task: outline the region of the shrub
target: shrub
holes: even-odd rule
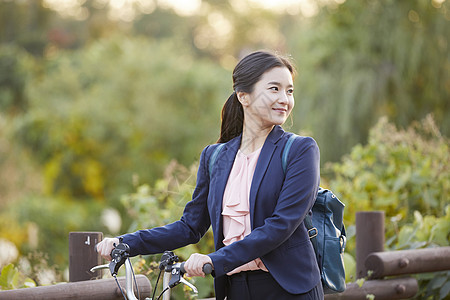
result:
[[[450,163],[449,142],[447,138],[441,135],[431,116],[427,116],[423,121],[414,123],[406,130],[398,129],[383,117],[371,131],[367,145],[356,145],[349,155],[344,157],[341,162],[327,165],[326,171],[329,175],[329,186],[346,205],[345,218],[348,227],[347,255],[354,255],[354,220],[356,211],[373,210],[385,211],[386,218],[386,246],[387,250],[414,249],[427,247],[448,246],[450,237],[450,206],[447,205],[450,192]],[[416,297],[421,300],[430,297],[443,300],[450,292],[449,272],[417,275],[421,289]],[[350,280],[353,274],[347,274]],[[350,271],[355,272],[353,266]]]
[[[426,215],[443,216],[450,192],[450,156],[448,139],[440,134],[431,115],[420,122],[415,122],[405,130],[398,129],[385,118],[381,118],[374,128],[370,132],[368,143],[364,146],[360,145],[353,147],[351,153],[343,158],[341,162],[327,165],[325,173],[329,173],[329,186],[346,205],[344,218],[347,224],[354,224],[356,211],[381,210],[385,212],[387,221],[395,218],[400,226],[413,220],[413,212],[418,211]],[[393,236],[395,229],[389,221],[387,227],[387,236]]]

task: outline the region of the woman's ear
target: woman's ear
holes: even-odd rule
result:
[[[236,93],[238,101],[243,105],[241,106],[248,106],[249,104],[249,94],[241,91],[240,91]]]

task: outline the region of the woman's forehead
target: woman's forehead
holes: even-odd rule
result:
[[[293,80],[292,75],[287,67],[276,67],[269,70],[264,73],[260,80],[260,83],[264,84],[273,83],[277,83],[283,85],[293,85]]]

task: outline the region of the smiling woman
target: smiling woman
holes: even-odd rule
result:
[[[129,247],[131,255],[159,253],[199,242],[211,225],[214,237],[215,252],[207,254],[193,253],[184,265],[187,276],[205,276],[202,269],[206,263],[212,265],[214,270],[216,299],[241,300],[274,299],[297,300],[323,300],[323,291],[314,250],[303,221],[313,205],[319,184],[319,148],[311,137],[296,137],[284,173],[281,159],[283,150],[293,133],[285,132],[282,128],[294,105],[293,90],[294,67],[288,58],[268,51],[258,51],[245,56],[235,67],[233,73],[233,92],[224,105],[222,111],[222,122],[219,143],[205,147],[201,155],[197,176],[197,183],[190,202],[185,207],[181,219],[165,226],[141,230],[120,236]],[[102,256],[109,259],[113,245],[119,241],[118,237],[106,239],[96,246]]]

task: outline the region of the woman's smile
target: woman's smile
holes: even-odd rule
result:
[[[287,111],[287,108],[272,108],[272,110],[276,111],[276,112],[284,114],[287,113],[288,109]]]

